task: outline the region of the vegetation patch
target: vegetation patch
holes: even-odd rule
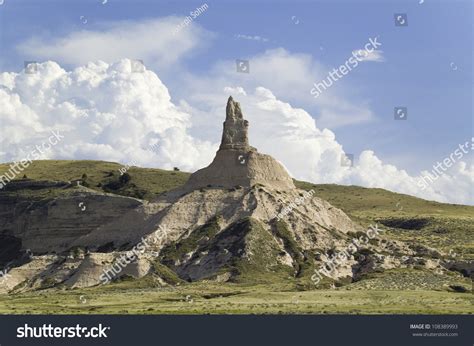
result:
[[[423,267],[416,268],[400,268],[383,271],[366,273],[356,282],[347,286],[346,289],[355,289],[374,290],[378,289],[389,290],[441,290],[461,292],[462,290],[471,291],[469,279],[461,277],[459,274],[448,272],[441,274],[435,274],[431,271]],[[456,290],[452,287],[463,287]]]
[[[409,230],[420,230],[430,224],[431,219],[427,218],[391,218],[389,219],[382,219],[376,220],[379,222],[388,227],[404,229]]]
[[[156,260],[153,264],[153,268],[155,273],[168,284],[175,285],[184,281],[180,279],[177,274],[166,266],[162,264],[157,261]]]
[[[199,227],[188,236],[182,238],[175,242],[164,247],[161,253],[162,261],[167,265],[174,265],[176,261],[182,261],[186,254],[187,254],[197,250],[202,242],[203,245],[213,239],[220,229],[219,224],[220,216],[216,216],[212,218],[205,224]]]
[[[289,230],[286,222],[281,220],[277,220],[274,224],[273,228],[276,236],[282,240],[284,245],[285,249],[295,261],[295,276],[300,276],[302,272],[303,268],[305,264],[304,261],[305,259],[300,250],[298,245],[293,236]]]
[[[280,250],[277,243],[268,230],[266,230],[260,222],[251,218],[247,218],[232,225],[217,236],[224,239],[232,235],[236,236],[236,240],[229,249],[234,255],[228,266],[234,274],[233,279],[234,282],[260,283],[279,282],[283,277],[286,279],[291,271],[290,267],[280,264],[278,260]]]

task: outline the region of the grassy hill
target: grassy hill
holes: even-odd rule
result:
[[[61,160],[41,160],[35,161],[17,178],[22,179],[24,174],[28,179],[39,180],[67,181],[82,180],[82,185],[100,191],[112,192],[117,194],[145,199],[151,199],[161,193],[168,191],[185,183],[190,174],[177,171],[169,171],[158,169],[131,167],[126,171],[133,179],[129,183],[122,186],[114,186],[113,183],[120,181],[121,174],[120,169],[125,168],[122,164],[101,161],[83,160],[79,161]],[[8,164],[0,164],[0,174],[8,170]]]

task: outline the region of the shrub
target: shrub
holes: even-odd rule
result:
[[[464,287],[460,285],[450,285],[449,288],[456,292],[463,293],[467,292],[467,289]]]
[[[124,185],[128,183],[131,179],[131,178],[130,174],[126,172],[127,173],[124,173],[121,177],[120,175],[119,181],[121,185]]]

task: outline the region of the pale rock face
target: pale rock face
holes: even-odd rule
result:
[[[32,261],[23,265],[19,267],[15,267],[8,271],[7,275],[3,276],[0,280],[0,294],[9,292],[19,285],[44,272],[47,267],[54,263],[56,256],[50,255],[46,255],[42,256],[34,257]]]
[[[226,119],[223,125],[223,131],[221,143],[219,150],[232,149],[236,149],[246,151],[248,151],[250,148],[248,141],[248,128],[249,124],[248,121],[243,118],[242,112],[239,103],[234,101],[232,97],[230,96],[227,103],[226,112]]]
[[[95,286],[104,283],[101,279],[106,278],[106,272],[108,272],[111,278],[115,279],[125,275],[131,276],[135,278],[139,278],[144,276],[149,273],[151,266],[150,262],[143,258],[139,258],[135,261],[121,267],[117,265],[119,256],[124,254],[124,252],[115,254],[92,253],[83,260],[81,264],[68,280],[64,282],[69,288]],[[116,274],[107,269],[115,266],[118,269]]]
[[[137,199],[104,193],[82,187],[74,187],[66,197],[61,196],[43,203],[32,203],[22,200],[5,201],[0,199],[0,229],[9,231],[10,235],[21,240],[23,250],[29,249],[33,254],[40,254],[54,252],[58,253],[66,250],[73,246],[86,244],[90,246],[95,241],[100,246],[100,237],[92,238],[91,231],[97,229],[97,233],[108,239],[114,238],[119,243],[122,237],[130,238],[126,230],[127,226],[132,233],[134,229],[134,221],[143,220],[147,214],[144,209],[142,201]],[[98,230],[106,225],[111,224],[120,219],[120,227],[110,227],[112,233],[106,234]],[[113,230],[120,230],[113,235]],[[82,210],[80,206],[85,206]],[[122,217],[127,214],[127,218]]]
[[[204,187],[232,188],[236,186],[249,187],[259,183],[270,187],[282,189],[290,189],[295,188],[292,179],[286,171],[284,167],[269,155],[258,153],[257,150],[249,145],[248,136],[248,121],[244,119],[241,111],[240,104],[229,97],[226,110],[226,119],[224,123],[222,139],[220,147],[212,163],[207,167],[192,174],[189,180],[185,186],[186,191],[190,191]]]

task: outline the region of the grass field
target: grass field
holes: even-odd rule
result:
[[[281,291],[272,290],[272,286],[246,286],[230,284],[217,284],[195,283],[181,287],[157,288],[143,288],[114,285],[114,287],[85,289],[69,291],[47,290],[9,296],[0,295],[0,313],[15,314],[224,314],[374,314],[470,314],[474,312],[472,295],[468,294],[440,291],[414,290],[349,290]]]

